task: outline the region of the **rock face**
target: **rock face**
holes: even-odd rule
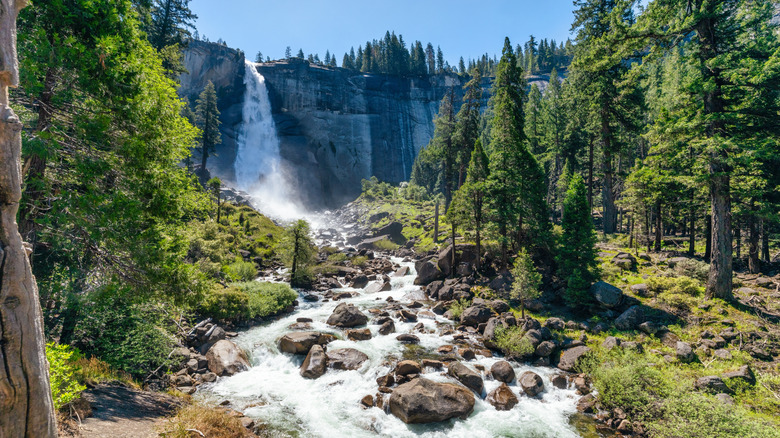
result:
[[[390,396],[389,405],[390,412],[406,423],[426,423],[439,422],[457,417],[465,419],[473,411],[475,399],[470,391],[456,384],[435,382],[424,378],[418,378],[397,387]]]
[[[334,311],[328,319],[327,324],[339,327],[353,327],[363,325],[368,321],[368,317],[359,310],[358,308],[351,304],[341,303],[334,310]]]
[[[209,370],[219,376],[229,376],[248,369],[249,363],[245,353],[236,346],[233,342],[226,340],[219,340],[210,348],[206,355]]]

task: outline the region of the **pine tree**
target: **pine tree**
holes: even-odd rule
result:
[[[258,51],[255,58],[255,63],[262,63],[263,61],[263,55],[261,51]]]
[[[154,0],[151,9],[151,28],[149,34],[149,41],[156,49],[160,50],[164,47],[177,44],[181,46],[191,37],[190,29],[194,29],[194,21],[198,18],[189,8],[189,0]]]
[[[437,47],[436,58],[436,73],[443,73],[445,70],[445,65],[444,60],[443,53],[440,47]]]
[[[296,57],[302,59],[306,58],[305,57],[305,55],[301,47],[297,53]]]
[[[201,129],[201,169],[205,171],[208,156],[216,150],[216,146],[221,143],[221,135],[219,128],[221,124],[220,117],[220,112],[217,106],[217,96],[213,83],[209,81],[197,100],[195,112],[198,125]]]
[[[566,123],[567,117],[562,87],[557,74],[557,70],[553,68],[550,77],[549,85],[545,91],[542,106],[542,117],[543,133],[542,140],[546,148],[540,164],[547,169],[548,181],[548,194],[547,201],[555,218],[558,213],[558,207],[561,199],[560,192],[557,188],[559,178],[563,169],[563,163],[567,162],[564,156],[564,141],[566,134]],[[568,161],[574,166],[574,157]]]
[[[513,280],[511,290],[511,298],[520,302],[521,306],[521,318],[525,319],[524,309],[526,301],[538,298],[541,294],[539,287],[541,283],[541,274],[537,271],[532,259],[527,251],[523,248],[519,253],[515,261],[512,271]]]
[[[481,266],[482,244],[482,232],[484,227],[487,199],[487,190],[486,185],[489,174],[489,160],[482,147],[481,141],[477,139],[470,159],[465,183],[456,192],[451,209],[457,212],[463,225],[474,230],[477,256],[476,267],[478,272]]]
[[[506,38],[493,86],[490,106],[493,113],[490,133],[491,139],[490,174],[488,182],[490,201],[491,221],[495,226],[501,246],[501,268],[507,267],[509,243],[514,242],[517,246],[530,244],[534,251],[549,251],[549,237],[550,225],[547,219],[547,209],[544,199],[545,187],[543,174],[536,160],[528,150],[523,127],[523,104],[524,82],[521,71],[517,66],[511,43]]]
[[[587,303],[590,298],[588,290],[591,285],[598,277],[598,265],[596,247],[596,237],[587,200],[586,189],[580,176],[575,174],[569,182],[569,186],[564,202],[562,224],[562,234],[558,250],[559,277],[566,282],[565,300],[573,306]]]
[[[315,251],[314,245],[311,237],[310,226],[305,220],[298,220],[286,229],[280,249],[286,262],[290,267],[291,277],[290,284],[294,287],[310,287],[311,283],[311,273],[309,267],[312,262]]]
[[[542,153],[541,146],[543,131],[542,122],[542,95],[537,85],[534,83],[531,87],[524,109],[525,117],[525,134],[528,139],[530,149],[533,154],[538,157]]]
[[[287,46],[285,50],[285,59],[290,59],[292,56],[291,46]]]
[[[472,76],[470,80],[464,85],[465,93],[461,107],[456,116],[456,123],[454,135],[455,153],[455,158],[454,162],[457,168],[457,179],[454,185],[456,188],[461,186],[464,182],[468,165],[471,154],[475,147],[475,143],[480,135],[480,111],[482,94],[481,81],[481,77],[478,70],[471,71]]]
[[[429,42],[427,45],[425,50],[428,70],[428,75],[433,75],[436,73],[436,69],[435,52],[432,44]]]

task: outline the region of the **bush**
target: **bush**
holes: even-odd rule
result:
[[[674,271],[680,276],[691,277],[703,282],[707,280],[709,272],[709,264],[692,259],[687,259],[677,263],[674,268]]]
[[[621,408],[635,418],[640,418],[647,414],[652,407],[669,394],[669,386],[660,371],[650,366],[644,356],[631,352],[615,349],[600,358],[586,359],[584,367],[589,371],[599,395],[600,402],[607,409]]]
[[[387,239],[383,239],[373,243],[374,247],[380,250],[391,251],[395,250],[399,248],[399,245],[398,245]]]
[[[235,261],[229,265],[225,266],[224,271],[228,279],[232,281],[250,281],[255,279],[258,274],[254,263],[245,261],[237,257],[236,257]]]
[[[56,411],[75,400],[79,397],[81,392],[85,390],[86,386],[79,384],[75,375],[77,368],[75,362],[80,356],[78,350],[63,344],[48,343],[46,346],[46,357],[49,363],[49,372],[52,395]]]
[[[512,327],[506,328],[500,327],[495,330],[495,345],[505,353],[518,356],[527,356],[533,354],[534,350],[533,344],[526,338],[524,338],[525,333],[521,327]]]
[[[279,313],[291,305],[298,296],[296,292],[287,285],[283,283],[257,282],[248,282],[231,285],[249,295],[248,312],[248,318],[266,317],[274,315]]]
[[[649,291],[659,294],[665,292],[672,294],[682,294],[694,297],[703,294],[703,289],[698,281],[692,278],[685,276],[679,277],[652,277],[648,279],[647,283]]]
[[[223,288],[218,284],[203,301],[200,310],[203,315],[211,317],[221,321],[235,321],[244,319],[248,312],[250,298],[248,294],[238,288],[232,287]]]
[[[81,350],[84,354],[96,356],[115,368],[126,372],[134,377],[141,378],[157,368],[170,362],[168,356],[175,344],[175,325],[167,313],[175,310],[169,303],[165,305],[147,302],[138,303],[120,291],[106,288],[99,293],[91,294],[82,301],[80,312],[88,317],[81,318],[74,329],[73,345]]]
[[[357,257],[353,257],[350,261],[353,266],[361,266],[365,265],[368,259],[366,256],[355,256]]]
[[[348,256],[344,253],[338,252],[339,253],[334,253],[329,255],[328,257],[328,261],[333,263],[337,263],[346,261]]]
[[[449,310],[453,318],[457,320],[460,316],[464,310],[470,306],[470,301],[464,299],[452,303]]]

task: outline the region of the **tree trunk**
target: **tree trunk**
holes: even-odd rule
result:
[[[739,227],[737,226],[734,230],[735,250],[736,254],[735,255],[737,259],[741,259],[741,231]]]
[[[689,232],[689,244],[688,255],[692,258],[695,254],[695,221],[696,215],[695,217],[694,195],[693,190],[691,196],[690,216],[689,221],[690,219]]]
[[[656,203],[655,240],[654,249],[656,252],[660,252],[662,247],[663,234],[662,219],[662,204],[659,199]]]
[[[769,226],[763,218],[761,221],[761,247],[762,259],[767,263],[771,262],[769,247]]]
[[[439,202],[437,198],[435,205],[435,217],[434,230],[433,239],[434,243],[438,243],[439,225]]]
[[[707,217],[705,232],[705,250],[704,259],[708,264],[711,258],[712,252],[712,217],[710,213]]]
[[[456,270],[456,259],[457,261],[456,252],[457,252],[456,247],[455,239],[456,235],[456,225],[453,223],[451,226],[451,241],[452,246],[451,263],[450,276],[454,277]]]
[[[481,221],[476,221],[476,247],[477,255],[475,265],[477,273],[480,271],[481,265]]]
[[[594,157],[594,150],[593,139],[591,136],[589,143],[589,150],[588,173],[588,200],[589,208],[592,215],[593,209],[593,179]]]
[[[748,253],[748,269],[751,274],[756,274],[760,272],[759,249],[759,242],[760,238],[759,233],[758,220],[752,214],[749,218]]]
[[[732,255],[731,230],[730,177],[724,172],[716,168],[711,170],[711,181],[710,185],[712,209],[712,235],[710,268],[706,291],[707,298],[720,298],[730,302],[733,298],[732,289]]]
[[[21,123],[8,104],[8,87],[18,85],[18,65],[16,55],[16,15],[27,3],[21,0],[0,0],[0,340],[0,437],[48,438],[56,436],[56,424],[50,387],[42,324],[43,320],[36,282],[31,270],[27,251],[18,230],[16,220],[21,194]]]

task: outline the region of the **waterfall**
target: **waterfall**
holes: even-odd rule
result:
[[[287,221],[303,217],[307,214],[300,202],[292,185],[281,163],[280,145],[272,115],[270,102],[264,78],[256,69],[256,64],[246,60],[244,77],[245,91],[244,102],[242,110],[242,121],[238,141],[238,149],[234,165],[237,188],[251,194],[252,204],[260,211],[276,219]]]

